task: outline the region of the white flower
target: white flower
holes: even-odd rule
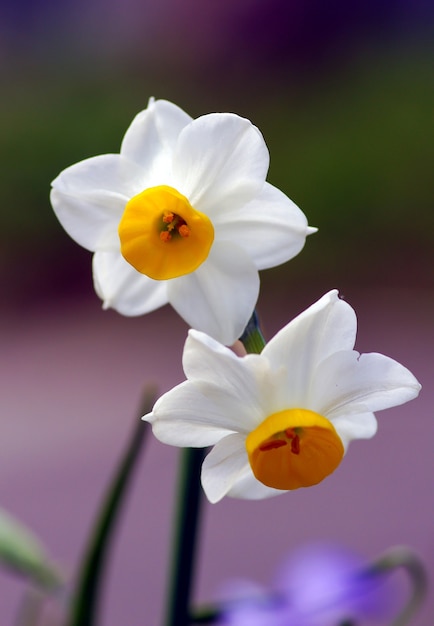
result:
[[[194,120],[171,102],[151,99],[147,109],[138,114],[125,134],[119,154],[102,155],[82,161],[64,170],[52,183],[51,202],[61,224],[76,242],[95,253],[93,259],[94,286],[105,308],[111,307],[125,315],[141,315],[169,302],[191,327],[201,330],[227,345],[232,344],[242,333],[255,306],[259,289],[258,271],[284,263],[299,253],[307,235],[317,230],[308,226],[304,214],[287,196],[265,181],[269,163],[269,154],[261,133],[250,121],[230,113],[208,114]]]
[[[361,355],[353,350],[357,325],[355,311],[332,290],[284,327],[265,347],[260,355],[238,356],[203,333],[190,331],[184,348],[183,367],[188,380],[165,394],[157,401],[152,412],[142,418],[152,423],[154,435],[162,442],[176,446],[197,447],[214,446],[204,461],[202,469],[202,484],[209,501],[216,502],[226,495],[239,498],[258,499],[276,495],[284,491],[317,484],[337,468],[351,440],[370,438],[376,433],[377,423],[373,412],[401,404],[416,397],[420,389],[419,383],[407,369],[388,357],[375,353]]]

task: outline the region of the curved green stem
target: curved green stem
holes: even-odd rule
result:
[[[399,614],[392,621],[389,626],[409,626],[412,619],[420,607],[425,598],[428,587],[428,583],[426,571],[420,559],[408,548],[398,546],[388,550],[369,566],[363,573],[373,576],[380,576],[397,569],[402,568],[406,571],[409,576],[412,586],[410,596],[407,602]],[[222,612],[221,607],[215,606],[204,607],[195,613],[190,622],[196,624],[212,624],[218,622],[221,617]],[[355,626],[355,622],[348,620],[338,626]]]
[[[412,551],[405,547],[398,546],[388,550],[374,562],[368,571],[379,574],[401,568],[405,569],[409,577],[412,584],[411,594],[407,603],[397,617],[393,619],[390,626],[408,626],[411,622],[411,620],[420,607],[425,598],[428,587],[428,583],[426,571],[421,561]]]
[[[69,626],[96,626],[98,603],[105,562],[108,555],[109,545],[127,488],[147,433],[150,426],[138,419],[136,427],[102,505],[88,548],[84,558],[70,617]],[[150,411],[155,401],[155,390],[146,389],[144,395],[139,417]]]

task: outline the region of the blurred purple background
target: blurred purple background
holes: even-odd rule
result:
[[[308,240],[305,250],[285,267],[265,272],[259,308],[268,337],[331,288],[338,287],[360,318],[357,348],[362,352],[377,351],[393,357],[413,371],[424,387],[420,398],[407,405],[379,413],[379,433],[372,441],[354,443],[341,467],[320,486],[257,503],[227,500],[205,508],[196,599],[206,603],[228,577],[245,576],[267,584],[283,554],[300,543],[330,538],[373,558],[393,544],[406,544],[417,550],[434,578],[434,498],[432,481],[434,312],[432,207],[433,203],[433,4],[419,0],[311,3],[294,0],[238,0],[204,3],[194,1],[126,2],[3,2],[0,6],[0,74],[4,88],[0,108],[0,194],[0,286],[2,290],[0,377],[1,418],[0,459],[1,505],[34,529],[72,580],[103,492],[131,431],[143,382],[159,382],[161,393],[183,379],[180,361],[187,326],[168,308],[131,320],[103,310],[91,286],[90,255],[70,241],[57,223],[48,202],[49,184],[61,169],[84,157],[118,150],[126,126],[152,95],[171,99],[195,116],[211,111],[232,110],[253,120],[263,132],[271,153],[270,181],[289,193],[320,231]],[[102,626],[161,624],[172,526],[178,451],[150,439],[138,470],[115,542],[103,606]],[[24,585],[3,571],[0,575],[0,622],[12,626]],[[414,625],[430,626],[434,610],[433,593]]]

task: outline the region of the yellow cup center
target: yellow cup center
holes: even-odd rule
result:
[[[149,188],[134,197],[127,203],[118,228],[122,256],[138,271],[156,280],[165,280],[178,277],[195,271],[207,258],[214,239],[214,228],[208,217],[192,207],[187,198],[173,188],[164,185]]]
[[[246,438],[246,447],[251,467],[256,478],[265,485],[278,489],[291,490],[318,484],[338,467],[344,455],[344,447],[331,422],[320,415],[305,409],[290,409],[273,414],[267,418]]]

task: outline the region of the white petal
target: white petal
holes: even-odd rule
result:
[[[190,329],[185,344],[183,354],[183,367],[186,377],[190,380],[200,380],[213,383],[219,380],[222,369],[225,379],[226,367],[230,369],[235,368],[244,370],[241,365],[243,361],[229,348],[223,345],[208,335],[200,331]]]
[[[336,417],[331,420],[346,450],[350,442],[357,439],[370,439],[376,434],[378,426],[377,421],[373,413],[368,412]]]
[[[278,402],[288,407],[301,406],[306,408],[310,398],[310,387],[313,376],[318,365],[332,353],[342,350],[353,349],[356,333],[356,317],[353,309],[345,302],[338,297],[338,292],[334,290],[328,293],[284,327],[264,348],[262,355],[268,359],[273,369],[282,371],[283,367],[286,372],[286,380],[284,384],[280,380],[279,389],[280,397]]]
[[[226,210],[223,206],[221,211],[215,213],[213,221],[217,238],[236,242],[246,250],[258,269],[264,269],[276,266],[283,263],[296,256],[304,246],[307,235],[316,230],[308,227],[305,215],[286,195],[271,185],[266,183],[257,197],[236,209]]]
[[[374,353],[360,355],[354,351],[334,354],[318,367],[317,371],[312,383],[315,395],[316,410],[327,417],[332,421],[336,416],[344,416],[352,413],[366,411],[370,412],[388,408],[402,404],[416,397],[421,386],[409,370],[392,359],[383,355]]]
[[[202,466],[202,485],[206,495],[210,502],[214,503],[220,500],[225,496],[235,483],[239,477],[243,475],[246,469],[246,465],[250,467],[245,447],[245,436],[238,434],[233,434],[227,436],[214,446],[210,453],[206,457]]]
[[[258,355],[251,355],[241,358],[234,355],[231,351],[204,334],[191,329],[185,345],[183,363],[185,372],[189,380],[162,396],[147,419],[155,425],[155,435],[164,442],[174,445],[189,446],[212,445],[229,433],[241,433],[245,436],[262,422],[268,414],[265,405],[271,386],[267,370],[267,362]]]
[[[232,423],[227,418],[226,413],[221,411],[220,407],[213,402],[212,398],[204,394],[196,384],[186,381],[163,395],[156,403],[151,414],[146,415],[143,419],[152,423],[154,436],[164,443],[181,447],[203,447],[212,445],[233,432]]]
[[[229,491],[225,494],[230,497],[253,500],[263,499],[287,493],[288,491],[271,488],[258,481],[253,474],[250,465],[248,465]]]
[[[174,148],[181,130],[192,121],[191,117],[173,103],[163,100],[151,101],[147,109],[137,115],[126,132],[121,147],[121,154],[138,163],[146,174],[147,187],[162,184],[171,184],[172,158]]]
[[[268,363],[258,355],[249,355],[242,358],[238,357],[229,349],[216,342],[206,335],[190,329],[184,350],[183,363],[184,370],[188,379],[194,381],[197,387],[219,410],[224,417],[219,423],[233,431],[247,434],[261,423],[268,414],[267,400],[271,385],[268,369]]]
[[[64,170],[52,183],[51,202],[56,215],[63,227],[74,240],[84,247],[92,251],[97,249],[99,242],[107,230],[116,230],[126,204],[130,198],[143,189],[142,183],[143,173],[135,164],[118,155],[101,155],[80,162]]]
[[[260,132],[250,121],[230,113],[216,113],[197,118],[180,133],[173,160],[174,186],[187,196],[194,208],[210,216],[226,205],[244,204],[254,197],[261,189],[264,183],[269,163],[268,149]]]
[[[125,316],[134,316],[144,314],[154,310],[168,303],[166,281],[155,281],[138,272],[124,260],[119,251],[112,251],[98,250],[93,257],[93,270],[94,286],[97,293],[102,300],[104,308],[112,308]]]
[[[245,447],[245,436],[233,434],[226,437],[217,444],[206,457],[202,467],[202,484],[205,492],[210,502],[214,503],[222,499],[225,495],[236,498],[247,499],[262,499],[282,494],[286,492],[270,488],[259,482],[253,475],[248,459]]]
[[[230,242],[214,242],[208,258],[195,272],[168,282],[168,295],[170,303],[191,327],[204,332],[226,345],[232,345],[244,330],[256,304],[259,291],[259,278],[256,268],[243,250]]]

